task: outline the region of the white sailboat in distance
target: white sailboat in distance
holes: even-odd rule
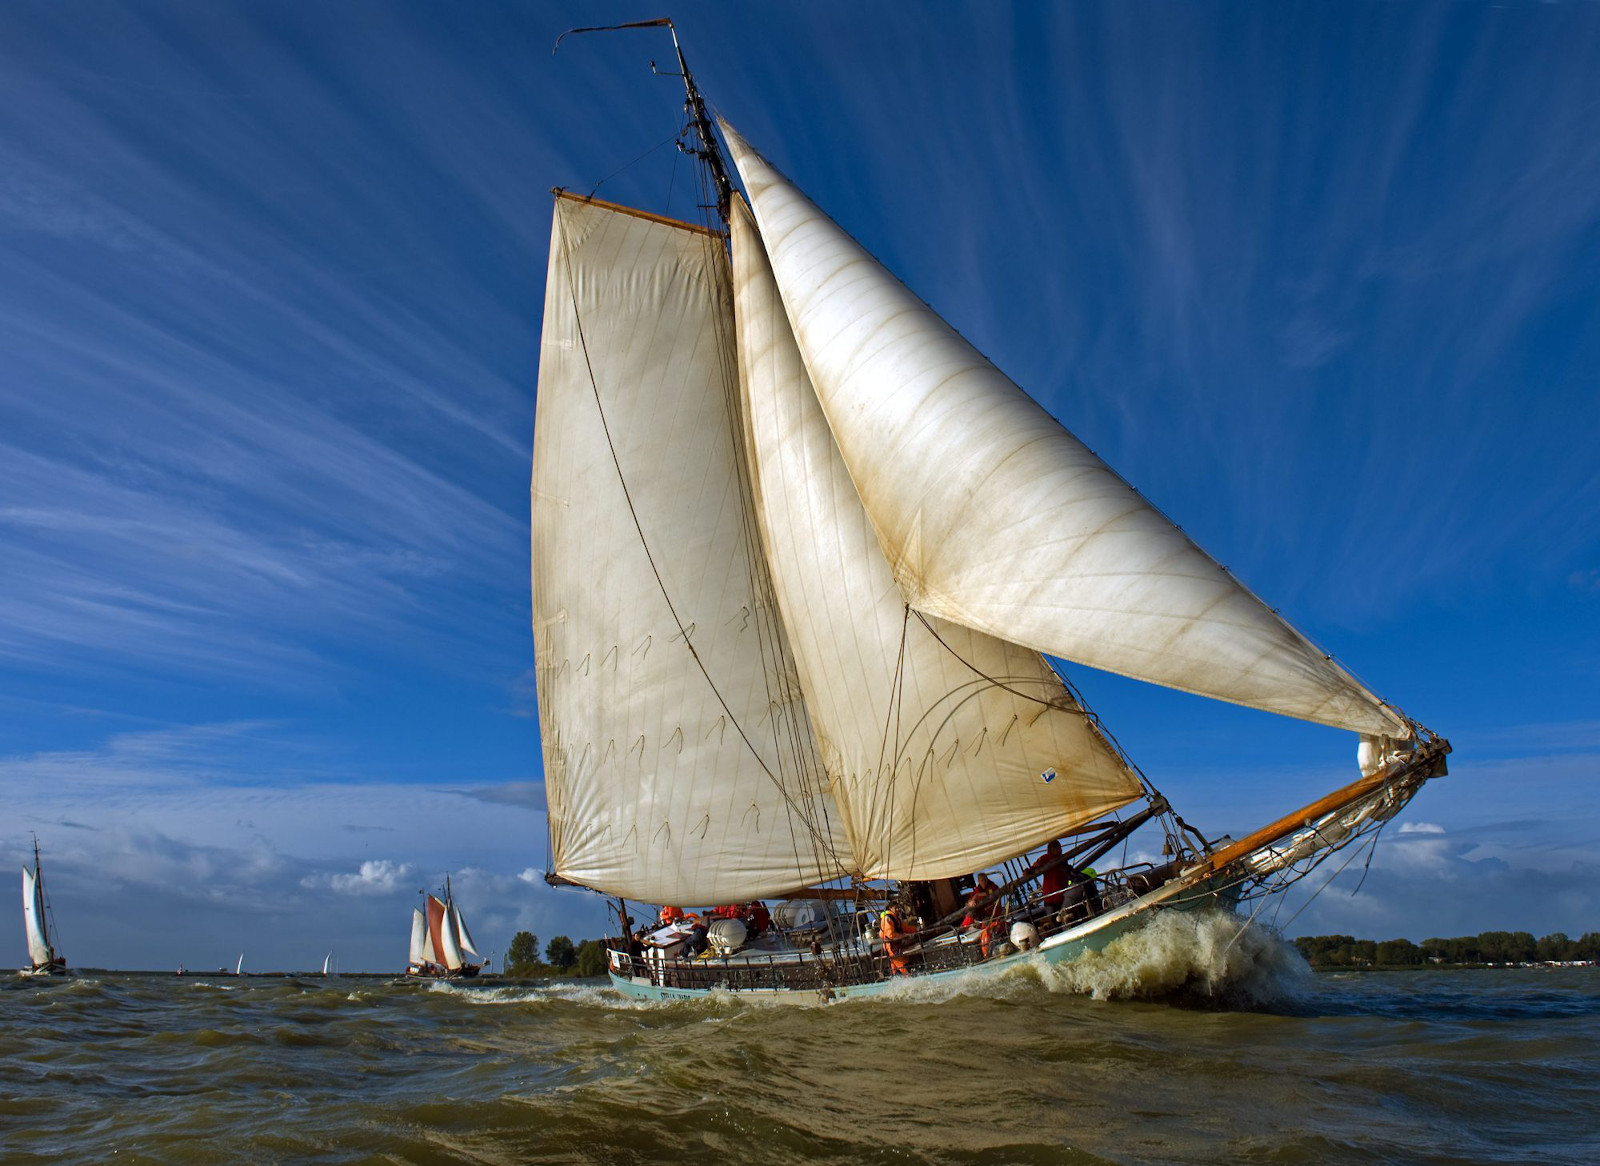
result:
[[[1392,818],[1428,779],[1444,774],[1448,743],[1374,693],[1254,595],[892,275],[725,121],[714,128],[680,49],[676,54],[687,95],[681,145],[701,170],[703,221],[694,224],[555,190],[537,394],[531,491],[533,628],[553,883],[611,895],[624,933],[610,945],[611,982],[624,993],[660,1000],[728,991],[804,1002],[877,994],[897,979],[1074,959],[1166,912],[1221,908],[1274,891]],[[1192,827],[1123,752],[1054,659],[1349,731],[1358,737],[1356,780],[1234,842]],[[658,927],[630,935],[627,899],[668,906]],[[1162,861],[1114,863],[1141,829]],[[714,907],[715,924],[672,917]],[[661,19],[618,27],[671,29]]]
[[[67,975],[67,963],[56,949],[52,940],[53,916],[45,890],[37,836],[33,837],[35,865],[31,871],[26,867],[22,868],[21,891],[25,934],[30,964],[18,970],[20,976],[33,978],[41,978]]]

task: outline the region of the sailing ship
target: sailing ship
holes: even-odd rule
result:
[[[608,947],[612,985],[631,996],[660,999],[729,991],[804,1002],[874,995],[900,980],[1077,959],[1167,912],[1239,908],[1379,830],[1444,766],[1449,743],[1378,696],[1264,603],[933,312],[728,124],[712,118],[677,47],[687,97],[680,147],[698,163],[704,218],[694,224],[556,189],[543,319],[531,484],[533,632],[551,857],[547,880],[611,896],[621,930]],[[1185,820],[1117,744],[1059,660],[1356,733],[1359,777],[1238,840],[1207,837]],[[627,901],[682,906],[776,900],[767,929],[676,922],[633,933]],[[1141,829],[1161,861],[1109,861]]]
[[[56,950],[51,938],[53,915],[45,890],[37,836],[34,836],[34,865],[31,871],[26,867],[22,868],[21,890],[24,924],[30,962],[29,966],[19,969],[19,976],[39,978],[68,975],[66,961]]]
[[[442,892],[443,898],[427,893],[424,908],[413,908],[407,976],[428,979],[450,979],[476,977],[489,962],[479,952],[459,909],[454,902],[448,877]]]

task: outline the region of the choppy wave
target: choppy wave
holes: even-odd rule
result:
[[[1280,1004],[1294,1000],[1306,989],[1312,973],[1294,946],[1270,930],[1224,911],[1191,912],[1161,912],[1140,929],[1115,940],[1101,951],[1090,952],[1070,963],[1038,966],[1039,979],[1049,990],[1082,993],[1101,1000],[1172,999],[1245,1007]]]
[[[1588,1162],[1600,1160],[1591,1114],[1600,1079],[1600,971],[1426,971],[1329,977],[1309,974],[1286,942],[1231,918],[1172,914],[1077,964],[897,984],[889,999],[809,1008],[762,1007],[736,996],[659,1004],[629,999],[596,982],[395,985],[378,978],[332,983],[261,978],[207,986],[166,977],[121,977],[0,994],[0,1158],[9,1166],[131,1157],[157,1162],[643,1163],[667,1160],[908,1163],[1319,1161]]]

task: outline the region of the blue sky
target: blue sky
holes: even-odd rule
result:
[[[527,480],[551,185],[692,218],[690,174],[670,146],[682,97],[647,64],[670,59],[664,35],[638,31],[551,44],[563,27],[658,15],[630,4],[99,2],[0,7],[0,831],[0,851],[18,862],[38,830],[69,960],[98,965],[312,967],[333,947],[347,969],[398,967],[414,892],[452,870],[479,939],[499,951],[514,929],[597,934],[604,916],[590,896],[547,889],[527,593]],[[1291,931],[1423,936],[1505,927],[1600,929],[1600,147],[1600,12],[1591,4],[1134,3],[1017,6],[696,5],[675,13],[690,61],[712,103],[846,228],[1245,581],[1378,690],[1456,743],[1452,766],[1389,831],[1358,896],[1351,871],[1295,917]],[[1157,784],[1202,828],[1239,833],[1349,779],[1350,737],[1075,669],[1073,676]]]

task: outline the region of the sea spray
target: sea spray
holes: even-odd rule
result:
[[[1099,999],[1175,999],[1228,1005],[1259,1006],[1291,1000],[1304,988],[1311,971],[1296,949],[1272,930],[1225,911],[1160,912],[1143,927],[1113,941],[1107,947],[1062,964],[1034,963],[1039,980],[1052,991],[1084,994]]]

